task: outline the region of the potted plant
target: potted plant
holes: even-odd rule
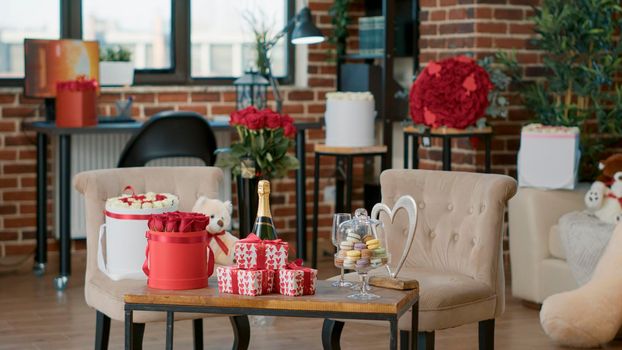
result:
[[[534,46],[543,51],[543,63],[546,69],[546,79],[527,81],[522,78],[522,71],[513,54],[499,53],[498,57],[508,69],[513,79],[518,85],[524,103],[534,114],[536,122],[543,126],[530,126],[524,136],[536,132],[539,146],[531,147],[534,143],[522,137],[518,168],[520,182],[522,174],[534,172],[543,177],[536,182],[543,182],[545,188],[573,188],[574,184],[563,183],[561,177],[577,182],[576,170],[579,166],[579,139],[582,153],[581,167],[583,179],[589,179],[597,173],[597,160],[601,159],[608,143],[620,136],[622,125],[622,86],[616,82],[616,77],[620,72],[622,61],[622,44],[619,38],[619,30],[622,26],[622,8],[617,0],[543,0],[541,7],[535,9],[535,31],[538,35],[533,41]],[[559,180],[549,178],[559,170],[560,165],[543,159],[556,160],[566,156],[566,162],[574,160],[574,174],[558,174]],[[559,140],[559,135],[580,132],[580,137],[576,136],[576,145],[569,141],[564,146]]]
[[[119,46],[115,48],[110,47],[103,50],[100,54],[100,63],[99,67],[100,71],[100,86],[123,86],[132,85],[134,76],[134,65],[131,61],[131,52],[123,47]]]

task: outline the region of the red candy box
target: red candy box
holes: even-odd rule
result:
[[[261,269],[277,270],[282,268],[287,264],[288,254],[288,243],[284,242],[280,239],[272,240],[262,240],[254,234],[252,232],[249,236],[236,242],[234,249],[234,255],[238,268],[243,269],[250,269],[263,270]]]

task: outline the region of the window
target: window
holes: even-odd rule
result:
[[[268,40],[283,29],[287,23],[288,17],[288,6],[286,0],[191,0],[191,40],[192,50],[191,75],[196,78],[209,77],[236,77],[242,75],[244,71],[253,66],[256,56],[253,28],[265,28],[268,32]],[[275,76],[286,76],[288,71],[287,62],[287,38],[282,38],[276,46],[270,51],[272,67]]]
[[[56,39],[60,37],[60,0],[2,0],[2,14],[0,17],[0,78],[23,78],[24,74],[24,57],[23,42],[25,38],[50,39]]]
[[[67,38],[99,41],[100,49],[123,47],[130,51],[136,71],[134,84],[219,84],[232,82],[256,62],[256,46],[249,18],[261,19],[257,22],[268,30],[268,38],[272,38],[283,29],[294,14],[294,0],[0,0],[2,11],[0,18],[0,86],[22,86],[24,73],[23,38],[53,39]],[[284,36],[270,52],[273,74],[285,83],[293,81],[294,66],[292,45]]]
[[[136,69],[172,69],[171,21],[172,7],[171,0],[82,0],[82,37],[86,40],[97,40],[100,44],[100,50],[110,47],[116,47],[120,46],[129,50],[132,54],[132,60]]]

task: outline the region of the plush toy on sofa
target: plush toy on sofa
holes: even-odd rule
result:
[[[592,185],[590,189],[586,194],[585,199],[585,203],[588,208],[593,211],[594,215],[604,222],[611,223],[617,223],[622,221],[622,154],[616,154],[611,156],[599,164],[602,174]]]
[[[594,347],[607,343],[613,339],[622,325],[622,299],[619,294],[622,289],[622,276],[619,272],[622,261],[622,224],[618,224],[615,229],[606,249],[599,261],[589,282],[575,290],[553,295],[544,300],[540,314],[541,325],[548,336],[563,345],[578,347]]]
[[[213,252],[216,264],[221,265],[233,265],[234,259],[234,254],[233,252],[235,243],[238,239],[226,230],[230,228],[233,207],[230,201],[223,202],[216,199],[210,199],[207,197],[203,196],[198,199],[191,211],[204,214],[210,217],[209,223],[206,229],[208,233],[210,250]]]

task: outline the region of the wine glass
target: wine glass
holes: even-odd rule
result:
[[[353,285],[351,282],[345,281],[344,276],[343,257],[341,258],[338,257],[339,253],[339,249],[342,238],[339,230],[341,223],[351,220],[352,217],[350,213],[337,213],[333,215],[332,237],[332,241],[333,245],[337,248],[338,252],[335,256],[335,266],[340,268],[340,279],[332,283],[332,286],[337,287],[349,287]],[[338,261],[340,262],[338,265]]]

